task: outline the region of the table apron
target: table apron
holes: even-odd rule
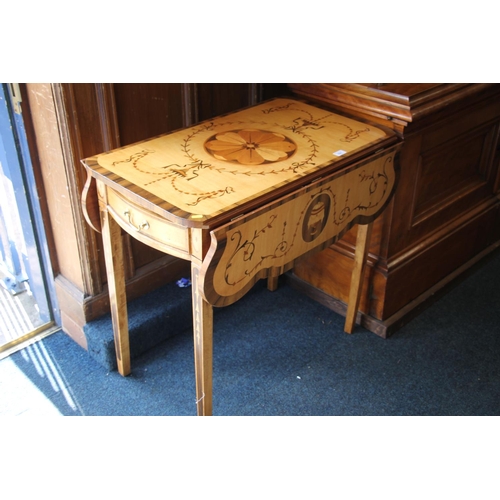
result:
[[[386,206],[392,194],[396,178],[394,163],[397,147],[368,161],[360,163],[348,171],[319,180],[257,210],[211,232],[211,247],[203,263],[201,279],[205,300],[214,306],[224,306],[233,303],[244,295],[258,279],[283,273],[293,267],[295,261],[301,257],[329,246],[356,223],[366,224],[374,220]]]
[[[100,201],[106,204],[106,209],[113,217],[118,224],[128,233],[136,239],[149,246],[170,255],[184,259],[189,261],[191,256],[190,232],[189,228],[177,225],[160,217],[156,214],[131,202],[112,189],[108,187],[106,189],[106,197]]]

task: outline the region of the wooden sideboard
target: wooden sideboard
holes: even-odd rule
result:
[[[500,84],[288,84],[291,91],[297,95],[333,108],[345,114],[389,126],[404,139],[400,159],[400,177],[395,196],[385,212],[375,224],[369,256],[369,270],[366,274],[358,319],[364,327],[385,338],[410,319],[459,276],[500,245],[499,184],[500,149],[499,140],[500,118]],[[296,264],[290,282],[327,306],[345,314],[356,234],[351,230],[339,241],[323,251]]]

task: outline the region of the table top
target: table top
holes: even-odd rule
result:
[[[195,227],[208,227],[229,220],[240,212],[277,197],[366,155],[370,151],[374,152],[395,139],[393,133],[380,127],[349,118],[295,99],[280,98],[206,121],[193,126],[88,158],[82,161],[95,177],[119,191],[124,192],[136,202],[181,225]]]

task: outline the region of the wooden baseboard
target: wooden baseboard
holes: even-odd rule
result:
[[[61,317],[61,328],[66,333],[82,347],[86,348],[86,341],[83,329],[85,324],[109,312],[109,297],[107,289],[95,296],[87,296],[72,283],[61,274],[55,278],[55,285]],[[133,300],[141,296],[181,277],[190,275],[189,262],[167,256],[165,259],[160,259],[138,270],[135,276],[127,282],[127,301]]]
[[[380,320],[362,312],[358,312],[356,324],[361,326],[383,338],[387,338],[418,315],[469,276],[475,272],[491,258],[500,253],[500,242],[497,242],[478,254],[473,258],[437,283],[390,317],[384,320]],[[286,274],[286,282],[292,287],[298,290],[320,303],[344,317],[348,306],[342,301],[331,296],[307,282],[299,278],[292,271]]]

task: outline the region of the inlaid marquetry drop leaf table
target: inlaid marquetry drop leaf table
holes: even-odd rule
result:
[[[180,130],[82,160],[89,176],[82,197],[83,210],[89,225],[102,232],[113,323],[118,369],[123,376],[131,373],[121,229],[149,246],[191,262],[192,298],[197,411],[199,415],[210,415],[212,411],[212,362],[213,306],[227,306],[241,298],[259,279],[268,278],[268,289],[275,290],[278,276],[292,268],[297,259],[330,245],[355,224],[359,224],[355,262],[344,331],[351,333],[355,324],[362,278],[372,223],[388,204],[396,184],[396,156],[401,144],[395,134],[378,126],[352,119],[295,99],[284,98],[273,100]]]

